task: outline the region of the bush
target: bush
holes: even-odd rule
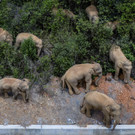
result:
[[[22,45],[21,52],[15,52],[13,48],[9,49],[11,47],[4,49],[2,43],[1,46],[2,52],[10,50],[10,54],[11,58],[4,54],[0,57],[4,57],[5,61],[1,60],[0,75],[14,74],[16,76],[28,76],[33,77],[34,75],[33,69],[40,74],[42,74],[48,70],[48,67],[54,67],[53,70],[54,74],[59,76],[63,75],[66,70],[70,67],[75,64],[93,61],[99,62],[103,69],[104,75],[108,72],[114,72],[114,64],[111,63],[109,59],[109,50],[112,43],[115,43],[119,45],[128,59],[130,59],[133,63],[135,60],[135,24],[134,20],[135,6],[135,2],[126,0],[93,0],[99,12],[99,24],[95,25],[91,24],[85,12],[86,7],[89,6],[92,0],[71,0],[73,1],[66,0],[62,1],[58,0],[43,0],[45,1],[37,0],[32,1],[28,0],[23,0],[18,2],[15,0],[2,0],[0,4],[0,26],[8,31],[12,33],[14,40],[18,33],[25,32],[30,32],[41,37],[42,37],[44,43],[44,35],[48,35],[48,38],[53,46],[49,48],[52,52],[52,57],[44,56],[42,58],[36,57],[35,52],[35,47],[32,41],[27,41]],[[70,10],[77,16],[75,22],[66,17],[61,13],[61,8]],[[109,21],[115,21],[117,20],[119,21],[119,25],[115,31],[110,30],[105,28],[104,24]],[[52,15],[52,7],[56,7],[60,10],[57,15]],[[31,62],[38,65],[39,63],[39,67],[35,65],[34,69],[30,65]],[[22,65],[17,65],[20,60]]]
[[[30,69],[28,66],[28,62],[27,61],[22,54],[17,51],[14,50],[14,48],[6,43],[0,43],[0,51],[1,49],[0,58],[0,76],[4,77],[5,76],[11,76],[16,77],[23,78],[27,76],[28,76]]]
[[[33,60],[36,60],[37,58],[37,49],[35,43],[32,39],[33,38],[28,38],[27,40],[23,40],[25,41],[21,43],[21,45],[20,50],[22,54],[27,56],[28,57]]]
[[[65,34],[65,31],[62,31],[58,33],[58,35],[57,39],[55,39],[54,43],[54,47],[52,51],[52,56],[54,68],[54,74],[60,76],[65,72],[68,68],[77,63],[83,62],[83,59],[84,61],[86,57],[87,58],[88,51],[87,49],[90,45],[90,44],[84,36],[80,33],[77,36],[73,31],[72,33],[66,32]],[[64,36],[61,36],[62,35]]]
[[[53,72],[53,68],[51,62],[51,57],[50,57],[46,55],[47,56],[40,57],[37,63],[37,69],[36,67],[37,71],[36,71],[38,74],[39,78],[42,78],[43,80],[43,84],[47,83],[47,80],[48,82],[51,75]]]

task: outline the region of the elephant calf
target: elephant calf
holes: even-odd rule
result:
[[[95,24],[98,23],[99,20],[97,8],[93,5],[88,6],[85,10],[85,12],[86,12],[88,16],[90,21]]]
[[[22,80],[14,78],[9,78],[7,77],[0,80],[0,90],[3,94],[4,92],[5,97],[8,97],[8,92],[10,92],[10,90],[13,94],[13,98],[16,99],[19,94],[21,94],[23,98],[24,102],[28,102],[25,100],[28,100],[29,96],[28,98],[29,92],[29,81],[28,79],[24,79]]]
[[[85,114],[85,112],[87,117],[91,117],[91,110],[93,109],[102,111],[104,115],[104,121],[105,125],[109,128],[111,123],[111,120],[114,120],[113,131],[118,123],[119,125],[120,120],[120,116],[121,110],[120,105],[119,105],[111,98],[106,95],[96,91],[92,91],[88,93],[84,96],[83,102],[81,108],[81,113]]]
[[[31,37],[34,42],[35,42],[37,49],[38,47],[38,51],[37,55],[39,56],[42,48],[43,47],[42,42],[43,41],[36,36],[30,33],[21,33],[17,35],[16,39],[16,43],[15,44],[16,48],[18,48],[20,44],[21,43],[25,40]]]
[[[130,82],[130,76],[132,68],[132,64],[131,61],[128,60],[123,53],[120,47],[116,45],[112,45],[112,46],[110,50],[110,55],[109,53],[111,61],[113,61],[115,64],[115,75],[114,79],[117,80],[118,80],[118,77],[120,69],[124,70],[123,71],[124,77],[124,82],[129,84]]]
[[[95,63],[93,64],[77,64],[68,69],[61,79],[63,83],[63,88],[65,87],[65,83],[68,87],[69,89],[69,94],[72,95],[73,93],[72,88],[73,88],[76,94],[80,94],[80,92],[77,88],[77,85],[80,80],[85,79],[86,85],[86,91],[84,92],[88,92],[90,86],[92,82],[92,75],[97,75],[100,77],[96,80],[95,84],[98,85],[98,83],[102,76],[102,69],[100,65],[101,64]]]
[[[11,45],[12,45],[13,39],[11,34],[7,31],[2,28],[0,28],[0,42],[3,41],[4,41],[10,44]]]
[[[63,14],[67,17],[73,20],[75,20],[75,14],[72,14],[74,13],[67,9],[61,9],[62,11],[61,10],[62,14]],[[52,12],[55,16],[57,14],[59,10],[57,8],[53,8],[52,11]]]
[[[111,30],[113,31],[118,27],[119,23],[118,21],[113,21],[115,22],[107,22],[105,25],[106,29],[107,28],[113,29]]]

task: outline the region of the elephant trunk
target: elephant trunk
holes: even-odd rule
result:
[[[130,77],[130,75],[127,71],[124,77],[124,81],[126,84],[129,83]]]
[[[116,126],[116,125],[120,123],[120,118],[118,117],[115,118],[114,116],[114,122],[112,131],[113,130],[114,130]]]
[[[98,78],[95,82],[95,84],[97,87],[100,79],[101,79],[102,75],[102,73],[101,73]]]
[[[113,130],[114,130],[116,126],[118,123],[115,119],[114,122],[112,131]]]
[[[124,77],[124,82],[128,84],[129,84],[129,85],[132,89],[133,87],[130,80],[130,76],[131,72],[127,72],[129,73],[126,73],[126,77]]]
[[[29,90],[27,90],[26,93],[26,100],[30,99],[29,98]]]

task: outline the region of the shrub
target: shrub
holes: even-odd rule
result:
[[[37,58],[37,49],[35,43],[32,39],[33,38],[29,38],[25,40],[23,40],[25,41],[21,43],[21,45],[20,49],[21,53],[25,55],[31,59],[34,60],[38,59]]]
[[[46,55],[47,56],[40,57],[37,63],[36,67],[36,71],[38,76],[36,77],[44,79],[43,80],[43,84],[47,83],[47,80],[48,82],[51,75],[53,72],[53,68],[51,62],[51,57],[50,57]]]
[[[42,58],[36,57],[35,52],[35,47],[32,41],[27,41],[22,45],[21,52],[15,52],[13,48],[3,44],[1,44],[2,54],[4,50],[7,55],[3,54],[1,56],[0,75],[5,76],[3,75],[13,74],[16,76],[28,76],[32,78],[34,74],[33,70],[40,74],[38,75],[45,73],[48,69],[48,67],[54,67],[53,70],[56,75],[60,76],[70,67],[75,64],[87,62],[93,60],[100,63],[103,68],[104,74],[108,72],[114,72],[114,65],[109,60],[109,51],[110,47],[113,42],[119,45],[128,59],[135,62],[135,25],[134,21],[135,11],[135,2],[126,0],[93,0],[99,12],[99,24],[95,25],[91,24],[85,12],[85,8],[90,5],[92,0],[73,0],[69,2],[69,0],[59,1],[61,0],[43,0],[45,1],[37,0],[24,0],[20,1],[12,0],[2,0],[0,4],[0,26],[8,31],[12,33],[14,40],[18,33],[23,32],[30,32],[43,38],[44,42],[44,35],[48,35],[51,41],[52,47],[48,49],[52,50],[52,57],[44,56]],[[115,32],[105,28],[104,25],[107,21],[116,21],[117,19],[120,23]],[[70,20],[61,13],[61,8],[71,10],[77,16],[75,21]],[[57,15],[52,15],[52,10],[53,6],[59,8],[59,11]],[[30,66],[33,61],[35,68]],[[20,65],[18,61],[22,62]],[[7,51],[10,51],[9,55]],[[10,59],[9,56],[13,56]],[[37,66],[39,63],[39,67]]]
[[[0,58],[0,76],[5,77],[3,76],[8,76],[13,75],[11,76],[22,78],[26,77],[29,73],[30,69],[28,66],[28,62],[20,52],[14,50],[14,48],[6,43],[0,43],[0,51],[1,49]]]
[[[77,63],[83,62],[84,58],[87,58],[88,51],[87,49],[90,45],[86,38],[80,33],[76,34],[73,32],[71,33],[63,31],[60,31],[58,34],[57,40],[56,38],[54,42],[54,47],[52,51],[53,52],[52,56],[54,68],[54,71],[55,75],[61,76],[68,68]],[[61,36],[62,35],[64,36]]]

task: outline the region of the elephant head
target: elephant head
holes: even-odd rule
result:
[[[112,131],[113,130],[114,130],[116,126],[116,125],[120,123],[120,115],[121,109],[120,105],[119,105],[115,103],[111,105],[108,105],[106,108],[106,109],[111,118],[111,120],[114,120],[113,127]]]
[[[129,61],[125,61],[127,62],[123,63],[123,70],[125,74],[124,75],[124,81],[125,83],[129,83],[130,82],[130,78],[132,67],[132,63]]]
[[[20,83],[18,88],[21,93],[25,93],[26,94],[26,98],[28,101],[29,97],[29,85],[30,81],[28,79],[24,78],[21,83]]]
[[[93,16],[91,20],[93,24],[98,24],[99,20],[99,18],[96,14],[95,16]]]
[[[94,63],[93,69],[94,71],[94,73],[92,74],[97,75],[99,76],[97,80],[95,81],[95,85],[98,86],[98,83],[102,76],[102,68],[99,63]]]

